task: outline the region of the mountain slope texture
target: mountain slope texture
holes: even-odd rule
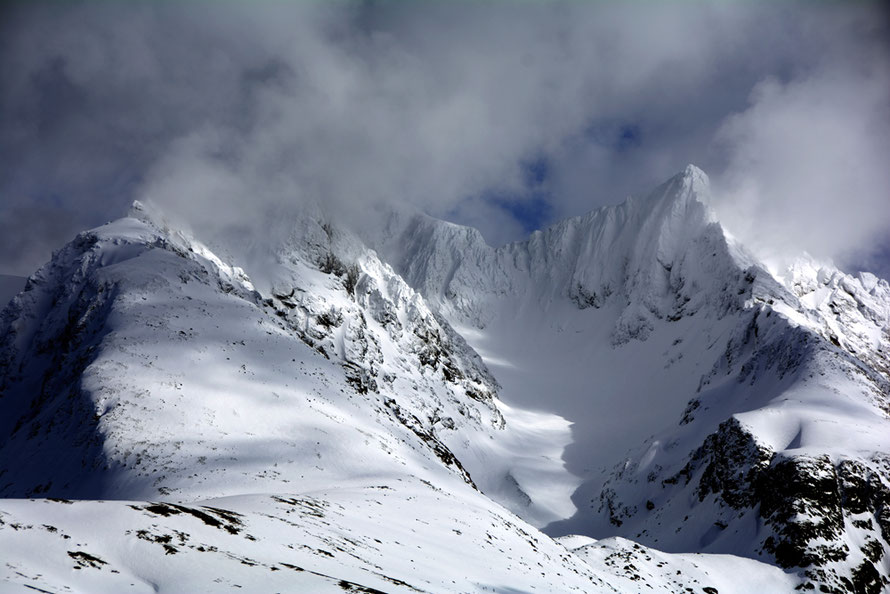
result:
[[[382,226],[352,232],[309,205],[268,255],[260,290],[222,247],[210,248],[138,202],[128,217],[85,233],[54,254],[0,314],[0,451],[0,591],[105,591],[624,592],[885,591],[890,579],[890,285],[867,273],[852,276],[803,256],[786,271],[771,271],[726,234],[711,209],[707,176],[692,165],[648,195],[559,223],[523,241],[493,249],[472,229],[405,212],[391,212]]]

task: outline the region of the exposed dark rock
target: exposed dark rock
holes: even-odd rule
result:
[[[836,462],[828,456],[780,456],[763,446],[734,418],[726,421],[695,451],[687,465],[664,484],[684,486],[698,476],[695,492],[702,503],[711,494],[734,510],[755,509],[763,523],[761,531],[761,551],[772,555],[780,566],[787,569],[802,568],[805,576],[825,592],[879,592],[888,582],[874,566],[884,557],[884,547],[887,542],[887,511],[890,506],[890,475],[887,471],[887,461],[880,459],[869,461],[845,459]],[[850,571],[843,563],[849,559],[852,553],[845,541],[846,521],[852,522],[858,515],[856,526],[869,534],[861,552],[866,559]],[[864,514],[871,516],[867,521],[860,517]]]

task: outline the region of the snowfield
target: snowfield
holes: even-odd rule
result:
[[[649,194],[560,223],[518,243],[491,249],[476,230],[397,211],[382,225],[357,235],[329,220],[321,208],[308,208],[256,270],[172,226],[159,213],[137,203],[128,217],[80,235],[34,275],[0,315],[0,542],[2,591],[164,591],[683,592],[795,591],[881,592],[890,581],[890,286],[868,273],[854,277],[805,257],[777,277],[725,234],[708,206],[710,191],[705,173],[691,166]]]

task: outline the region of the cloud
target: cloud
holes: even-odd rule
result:
[[[693,161],[711,171],[733,200],[727,214],[741,231],[744,217],[768,205],[778,214],[790,193],[770,188],[789,188],[804,166],[791,163],[784,173],[775,163],[795,159],[793,142],[782,135],[770,161],[756,162],[760,144],[772,143],[770,118],[787,119],[802,109],[817,117],[831,111],[836,125],[827,132],[864,155],[881,143],[874,133],[882,87],[873,70],[848,72],[855,55],[874,46],[887,32],[879,27],[861,33],[879,10],[869,5],[821,7],[686,3],[655,5],[592,3],[393,3],[281,3],[208,5],[200,2],[183,5],[168,3],[23,4],[9,10],[0,27],[0,155],[8,165],[0,173],[0,226],[13,226],[12,202],[44,206],[48,217],[97,224],[121,214],[133,198],[154,200],[209,238],[281,226],[288,214],[310,202],[319,202],[334,216],[360,225],[380,203],[399,203],[480,228],[491,243],[520,238],[530,212],[545,222],[619,201],[626,193],[644,191]],[[33,227],[31,255],[66,241],[57,229]],[[861,249],[846,225],[827,252]],[[880,188],[874,156],[860,161],[869,190]],[[850,100],[870,116],[842,120],[834,107]],[[783,249],[803,246],[808,233],[776,229],[770,235],[795,237]],[[528,163],[547,162],[545,178],[529,180]],[[20,252],[16,270],[34,266],[33,258]],[[853,187],[834,178],[813,187]],[[873,223],[869,237],[882,233]]]
[[[785,81],[770,76],[753,87],[747,108],[726,118],[716,134],[716,144],[728,153],[728,163],[717,178],[721,219],[745,244],[780,266],[787,257],[805,250],[818,258],[835,258],[842,264],[864,263],[890,236],[890,170],[886,165],[890,147],[890,57],[885,39],[860,31],[860,43],[844,47],[845,38],[840,37],[833,51],[822,52],[819,63]]]

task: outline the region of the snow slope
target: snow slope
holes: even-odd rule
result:
[[[369,252],[359,257],[353,286],[347,291],[345,275],[318,269],[312,258],[333,258],[330,246],[303,241],[301,250],[285,247],[272,296],[260,297],[242,271],[225,264],[199,243],[151,221],[142,209],[132,217],[81,235],[39,272],[3,314],[3,360],[9,372],[1,379],[6,413],[0,425],[0,449],[6,462],[0,476],[0,491],[6,496],[42,495],[83,498],[146,498],[160,495],[180,501],[250,492],[276,492],[298,482],[304,487],[347,481],[368,474],[388,474],[401,464],[429,480],[440,474],[482,488],[543,523],[574,509],[567,497],[578,483],[566,483],[559,454],[567,440],[565,423],[555,418],[516,411],[516,423],[504,423],[511,410],[496,403],[494,383],[478,356],[443,322],[437,320],[420,297]],[[514,477],[529,473],[553,475],[557,488],[543,489],[541,499],[521,490]]]
[[[266,552],[289,565],[266,564],[264,570],[312,567],[295,577],[262,576],[263,587],[342,588],[340,580],[389,588],[404,582],[380,577],[380,561],[391,571],[438,591],[447,583],[456,591],[504,585],[583,591],[601,583],[587,566],[544,537],[538,546],[534,529],[484,497],[477,485],[543,523],[572,509],[567,497],[576,484],[542,486],[524,493],[512,475],[553,475],[567,428],[559,419],[503,408],[516,422],[508,426],[493,396],[495,385],[480,361],[447,326],[438,322],[418,296],[370,254],[361,257],[353,285],[339,269],[318,270],[334,261],[328,244],[321,254],[311,240],[284,250],[273,297],[261,298],[242,271],[222,262],[202,245],[166,227],[137,206],[134,216],[81,235],[35,275],[3,315],[2,488],[4,495],[136,500],[154,498],[180,503],[254,493],[288,494],[256,497],[244,512],[184,511],[187,507],[150,507],[140,515],[127,503],[53,504],[37,513],[42,528],[35,533],[19,517],[32,508],[10,501],[2,505],[8,579],[20,584],[113,591],[122,586],[217,589],[211,574],[258,583],[230,567],[257,567],[244,550],[212,541],[202,548],[222,567],[186,577],[196,561],[158,565],[157,557],[173,554],[170,541],[191,553],[184,522],[174,522],[173,542],[140,516],[184,515],[209,525],[208,534],[230,536],[248,515],[259,535],[245,542],[273,542],[282,550],[300,540],[302,555],[274,550]],[[341,544],[371,556],[353,569],[308,543],[346,537],[356,531],[366,541]],[[345,510],[338,519],[283,535],[291,505],[318,515],[313,506]],[[507,561],[498,576],[487,564],[489,542],[503,541],[508,550],[522,543],[524,573]],[[431,570],[450,549],[461,572]],[[374,544],[402,533],[414,551],[400,541]],[[273,511],[282,517],[269,527],[261,524]],[[63,530],[44,527],[55,513]],[[47,540],[63,548],[47,556]],[[309,504],[292,493],[313,494]],[[148,545],[156,556],[137,550]]]
[[[751,592],[750,586],[765,585],[769,591],[791,591],[800,583],[796,576],[763,563],[729,556],[665,554],[618,538],[597,542],[579,536],[553,541],[482,496],[465,498],[426,483],[398,478],[361,487],[333,488],[294,495],[257,495],[233,497],[185,505],[129,501],[7,500],[0,502],[0,546],[6,555],[0,572],[0,591],[37,590],[79,592],[210,592],[255,590],[289,592],[641,592]],[[734,579],[742,571],[747,581]]]
[[[335,487],[292,495],[249,495],[182,505],[164,503],[25,500],[7,500],[0,507],[0,542],[5,554],[3,573],[10,591],[26,586],[52,591],[124,592],[311,591],[455,592],[508,591],[571,592],[614,591],[588,564],[485,498],[456,495],[421,481],[396,478],[356,487]]]
[[[645,591],[660,592],[697,592],[730,594],[737,593],[794,591],[801,583],[795,573],[739,556],[694,553],[680,554],[667,554],[619,537],[608,538],[599,541],[583,536],[569,536],[556,539],[592,566],[602,568],[610,585],[624,591],[633,592]]]

